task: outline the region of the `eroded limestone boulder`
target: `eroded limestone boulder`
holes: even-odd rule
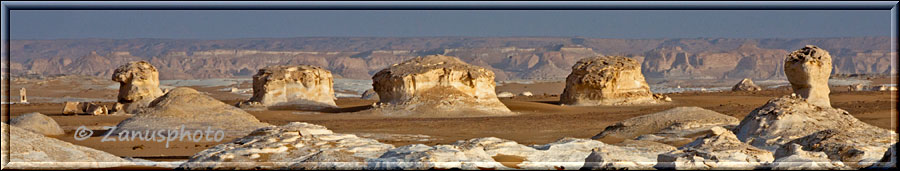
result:
[[[880,159],[882,154],[891,144],[896,143],[897,136],[895,132],[870,125],[855,118],[845,110],[811,104],[801,97],[793,96],[786,96],[771,100],[765,105],[756,109],[744,118],[739,126],[735,128],[736,135],[742,141],[752,145],[769,151],[776,152],[776,158],[786,157],[791,150],[783,148],[790,148],[789,144],[799,144],[804,151],[822,151],[833,161],[841,161],[848,166],[856,168],[865,167]]]
[[[742,142],[730,131],[721,127],[713,127],[710,134],[704,137],[698,139],[680,148],[676,151],[660,154],[658,158],[658,163],[655,167],[658,169],[683,169],[687,170],[712,169],[737,169],[748,170],[763,166],[775,160],[771,152],[751,146]]]
[[[498,115],[509,115],[513,114],[505,105],[498,100],[495,90],[494,73],[484,68],[466,63],[454,57],[439,55],[422,56],[394,65],[377,73],[373,77],[373,86],[381,100],[376,105],[376,111],[385,115],[404,116],[448,117]]]
[[[51,169],[80,169],[103,168],[133,165],[133,163],[111,154],[101,151],[73,144],[53,138],[46,137],[18,127],[2,123],[2,128],[9,131],[9,137],[4,136],[3,143],[3,154],[9,156],[4,156],[4,160],[8,157],[8,163],[5,163],[4,169],[23,169],[28,170]]]
[[[752,82],[754,81],[748,78],[745,78],[732,87],[732,91],[760,91],[763,89]]]
[[[69,115],[85,114],[96,115],[105,115],[109,114],[109,108],[104,105],[98,103],[86,102],[65,102],[62,114]]]
[[[662,99],[656,99],[651,92],[649,86],[641,72],[641,64],[636,60],[630,58],[618,56],[606,56],[604,57],[593,57],[581,59],[572,67],[572,71],[568,76],[566,80],[566,87],[561,95],[560,103],[567,105],[616,105],[649,104],[660,103]]]
[[[284,107],[296,109],[312,109],[312,110],[337,107],[334,100],[333,78],[331,72],[320,67],[307,65],[278,65],[274,66],[268,66],[259,70],[253,77],[253,96],[242,107],[247,106],[249,107],[254,105],[266,107]]]
[[[214,131],[219,130],[225,133],[226,139],[244,136],[258,128],[264,127],[270,125],[261,122],[252,115],[236,107],[224,103],[197,91],[193,89],[185,87],[179,87],[170,91],[166,94],[151,102],[146,109],[141,111],[134,116],[119,123],[116,131],[113,135],[124,132],[141,131],[171,130],[173,129],[180,130],[183,125],[184,130],[194,131],[197,130],[206,131],[208,128]],[[162,135],[168,135],[167,132]]]
[[[248,136],[237,139],[232,142],[221,144],[197,153],[179,167],[181,169],[207,170],[214,169],[218,170],[227,169],[289,169],[318,170],[323,169],[334,170],[346,169],[353,170],[367,167],[366,159],[377,158],[394,146],[381,143],[372,139],[358,137],[352,134],[337,134],[322,126],[298,122],[293,122],[282,126],[272,126],[256,130]]]
[[[379,100],[379,96],[378,96],[377,92],[374,91],[374,89],[369,89],[362,93],[361,95],[361,99],[368,100]]]
[[[741,122],[736,118],[698,107],[677,107],[664,111],[640,116],[628,119],[607,127],[604,131],[591,138],[611,143],[623,140],[633,139],[658,142],[678,146],[688,143],[699,137],[703,136],[710,131],[711,128],[720,126],[727,127],[732,127]]]
[[[33,112],[16,117],[9,120],[9,124],[13,126],[17,127],[40,134],[52,136],[65,134],[64,130],[51,118],[47,116],[37,112]]]
[[[501,98],[506,98],[515,97],[516,95],[510,92],[504,92],[506,91],[502,92],[501,92],[496,95]]]
[[[853,168],[846,166],[843,162],[830,160],[825,152],[817,151],[806,151],[802,149],[803,147],[797,144],[792,144],[785,146],[784,151],[780,151],[776,155],[776,160],[768,167],[774,170],[849,170]]]
[[[147,106],[149,101],[151,101],[158,97],[163,95],[162,91],[159,87],[159,77],[157,69],[148,62],[144,61],[134,61],[123,65],[117,68],[112,75],[112,81],[120,82],[119,92],[117,98],[118,103],[125,105],[124,109],[126,113],[137,113],[136,110]]]
[[[571,138],[565,138],[549,144],[528,146],[515,143],[517,142],[491,137],[466,140],[461,140],[449,145],[428,146],[419,144],[405,146],[393,149],[376,159],[370,159],[368,169],[375,170],[394,170],[398,169],[411,170],[440,169],[461,169],[465,170],[488,169],[515,169],[546,170],[553,169],[558,170],[565,169],[572,170],[582,168],[586,157],[591,153],[593,149],[605,146],[602,142],[592,140]]]
[[[624,142],[614,145],[609,145],[594,149],[591,153],[585,160],[585,164],[580,170],[651,170],[657,163],[658,155],[667,152],[677,150],[675,147],[668,145],[651,141],[631,140],[625,140]]]
[[[832,59],[829,53],[825,50],[812,45],[807,46],[791,53],[785,58],[784,65],[784,71],[790,83],[794,93],[804,98],[811,104],[826,107],[831,107],[829,96],[830,90],[828,86],[828,82],[832,69]]]

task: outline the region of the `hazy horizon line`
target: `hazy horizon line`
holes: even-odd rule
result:
[[[196,40],[205,41],[228,40],[268,39],[288,39],[311,38],[575,38],[598,39],[610,39],[633,40],[647,40],[670,39],[823,39],[846,38],[864,38],[885,37],[898,38],[888,35],[883,36],[846,36],[824,37],[770,37],[764,38],[742,37],[673,37],[651,38],[612,38],[596,37],[574,36],[384,36],[386,37],[378,36],[310,36],[288,37],[254,37],[236,38],[214,39],[186,38],[69,38],[47,39],[8,39],[11,41],[30,41],[53,40],[87,40],[91,39],[96,40],[138,40],[142,39],[161,40]]]

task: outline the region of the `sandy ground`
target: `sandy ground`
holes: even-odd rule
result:
[[[561,106],[557,104],[558,96],[565,84],[557,82],[531,84],[506,84],[497,87],[497,91],[507,91],[517,93],[524,91],[532,91],[537,96],[525,97],[500,98],[502,102],[519,115],[500,117],[435,118],[401,118],[372,115],[367,111],[375,101],[352,98],[341,98],[336,101],[340,108],[318,112],[285,110],[247,111],[262,121],[279,126],[290,122],[307,122],[325,126],[337,133],[416,134],[431,136],[426,141],[408,140],[382,140],[397,146],[419,143],[428,145],[452,143],[458,140],[482,137],[495,137],[513,140],[523,144],[544,144],[566,137],[589,138],[602,131],[605,127],[629,118],[661,111],[680,106],[698,106],[742,119],[746,115],[772,98],[791,94],[789,88],[771,89],[759,92],[691,92],[667,94],[675,101],[663,105],[616,107],[587,107]],[[130,116],[74,116],[60,115],[63,106],[60,102],[4,105],[9,111],[8,116],[14,117],[31,112],[40,112],[54,118],[68,133],[54,138],[104,151],[124,157],[134,157],[160,161],[183,160],[193,154],[213,146],[218,143],[171,142],[167,148],[164,143],[139,141],[127,142],[101,142],[104,132],[103,126],[113,126]],[[833,107],[845,109],[864,122],[886,129],[896,130],[896,92],[850,92],[845,88],[833,87],[831,97]],[[72,86],[62,82],[43,83],[43,88],[31,88],[28,95],[55,97],[115,98],[115,91],[95,88],[87,91],[61,92]],[[233,104],[248,97],[219,90],[226,87],[193,87],[229,104]],[[83,125],[94,131],[93,137],[80,141],[74,139],[74,130]],[[887,79],[876,82],[895,83]],[[11,90],[18,90],[14,82]],[[109,82],[102,82],[95,85],[104,85]],[[3,111],[6,122],[7,111]]]

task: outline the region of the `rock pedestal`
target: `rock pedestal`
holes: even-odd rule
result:
[[[257,74],[253,76],[253,96],[245,104],[269,107],[284,107],[300,109],[312,109],[333,108],[337,107],[334,101],[333,78],[331,72],[320,67],[307,65],[278,65],[274,66],[268,66],[259,70]]]
[[[447,117],[477,115],[507,115],[512,113],[505,105],[498,100],[495,90],[494,73],[484,68],[468,64],[454,57],[439,55],[432,55],[412,59],[392,66],[377,73],[373,77],[373,86],[381,100],[375,105],[380,112],[387,115],[428,116]]]
[[[148,102],[164,94],[159,87],[159,77],[157,69],[149,63],[145,61],[135,61],[121,66],[115,70],[112,76],[112,80],[120,83],[120,84],[117,102],[125,105],[124,109],[126,113],[135,113],[137,109],[145,107]]]
[[[20,103],[28,103],[27,97],[26,93],[27,94],[26,90],[23,86],[23,88],[21,88],[19,93],[20,99]]]
[[[794,93],[804,98],[810,103],[818,106],[827,107],[831,107],[829,97],[830,90],[828,86],[828,82],[832,69],[832,60],[829,52],[812,45],[807,46],[791,53],[785,58],[784,65],[784,71],[790,83]]]
[[[607,56],[603,57],[594,57],[581,59],[572,67],[572,71],[566,80],[566,87],[561,95],[560,103],[567,105],[614,105],[647,104],[658,103],[662,101],[655,98],[651,92],[649,86],[641,72],[641,65],[635,60],[630,58],[618,56]]]

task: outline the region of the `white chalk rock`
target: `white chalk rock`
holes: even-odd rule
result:
[[[655,99],[650,90],[649,86],[641,72],[641,65],[635,60],[630,58],[618,56],[607,56],[603,57],[592,57],[579,60],[572,68],[572,72],[567,76],[566,83],[566,87],[561,95],[560,103],[567,105],[620,105],[643,104],[653,104],[662,102],[661,99]]]
[[[764,165],[774,161],[774,158],[771,152],[751,146],[742,142],[730,131],[721,127],[715,127],[711,129],[712,133],[704,137],[698,139],[682,147],[678,150],[659,155],[657,169],[686,169],[690,170],[707,169],[735,169],[750,170]]]
[[[789,82],[792,88],[796,94],[806,99],[811,104],[824,107],[831,107],[829,96],[830,92],[828,84],[832,69],[832,60],[830,54],[825,50],[812,45],[807,46],[795,51],[788,55],[784,62],[784,71]]]
[[[331,72],[320,67],[307,65],[277,65],[273,66],[268,66],[259,70],[253,77],[253,96],[240,107],[256,107],[260,106],[269,107],[314,110],[337,107],[334,101],[333,78]]]

